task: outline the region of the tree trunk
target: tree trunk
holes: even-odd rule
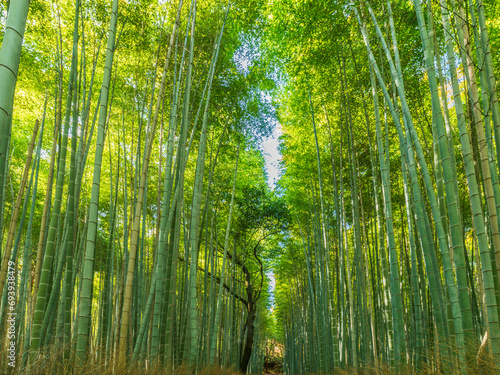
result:
[[[248,310],[248,315],[245,324],[247,332],[247,335],[245,344],[242,358],[240,363],[239,370],[244,374],[245,374],[248,366],[252,351],[254,336],[255,326],[254,326],[256,314],[256,310],[257,306],[255,301],[251,301],[249,300],[247,308]]]

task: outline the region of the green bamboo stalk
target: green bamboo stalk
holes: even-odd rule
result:
[[[124,352],[127,338],[128,324],[130,318],[131,298],[137,248],[138,244],[139,228],[142,208],[148,172],[150,157],[160,109],[163,101],[167,73],[173,46],[179,24],[180,13],[182,6],[182,0],[178,8],[177,18],[172,32],[164,68],[159,92],[154,115],[150,129],[144,156],[144,163],[142,167],[142,171],[140,181],[132,231],[131,243],[128,261],[127,281],[126,282],[120,332],[120,350]],[[151,289],[150,295],[156,290],[156,283],[155,287]],[[159,259],[158,264],[163,263],[163,259]],[[153,297],[149,296],[148,301]],[[159,238],[163,238],[162,233]],[[143,320],[145,325],[147,320]]]
[[[208,116],[214,73],[217,61],[220,44],[229,8],[228,6],[223,24],[219,35],[215,44],[208,79],[208,89],[203,118],[203,122],[200,139],[198,157],[196,168],[191,209],[190,237],[191,255],[190,260],[189,311],[190,329],[191,349],[189,361],[192,365],[196,364],[197,351],[198,331],[196,308],[196,276],[198,261],[198,247],[200,228],[200,215],[202,199],[203,182],[207,136]],[[195,0],[193,20],[195,19],[196,13],[196,2]],[[194,43],[194,20],[193,22],[192,43]]]
[[[17,79],[19,65],[30,0],[14,1],[9,7],[2,44],[0,51],[0,81],[2,84],[0,87],[0,191],[0,201],[4,202],[5,198],[3,193],[7,174],[7,157],[11,134],[12,115],[14,99],[14,95]],[[2,272],[0,275],[0,290],[3,290],[3,286],[5,282],[5,275],[2,266]],[[3,203],[0,207],[0,218],[4,216],[3,209]],[[4,257],[8,262],[8,257]]]
[[[413,187],[413,192],[417,216],[417,222],[419,233],[421,237],[425,257],[432,302],[434,307],[440,344],[445,346],[446,340],[446,328],[444,324],[442,305],[442,298],[439,292],[440,285],[440,281],[437,280],[436,271],[433,269],[436,265],[432,258],[433,253],[429,247],[428,237],[429,237],[426,225],[426,215],[422,205],[422,201],[419,183],[417,177],[414,158],[413,157],[413,147],[407,143],[406,139],[410,134],[405,137],[402,130],[398,114],[395,110],[381,74],[372,52],[367,34],[365,28],[361,27],[368,53],[369,60],[375,72],[386,101],[398,131],[398,135],[400,142],[400,146],[410,168],[410,175]],[[443,228],[438,216],[433,215],[437,226]],[[436,208],[435,200],[435,196],[431,206]],[[428,171],[424,176],[428,184]],[[442,229],[440,239],[445,240]],[[418,152],[419,157],[423,156],[422,152]],[[358,15],[358,21],[361,26],[361,20]],[[430,194],[430,199],[434,196]],[[424,167],[423,162],[420,166]],[[443,346],[442,353],[445,351]]]
[[[225,278],[225,267],[229,243],[229,239],[231,228],[231,223],[234,207],[234,202],[236,187],[237,176],[239,156],[241,144],[241,140],[238,146],[235,164],[235,168],[233,180],[233,184],[229,209],[228,219],[224,243],[223,254],[223,259],[216,305],[215,312],[215,318],[214,327],[216,328],[220,326],[222,310],[221,304],[223,292],[223,286]],[[210,359],[209,364],[212,365],[215,363],[215,357],[216,345],[217,331],[215,328],[212,333],[212,337],[210,339]]]
[[[52,210],[47,243],[42,266],[38,292],[36,296],[36,303],[33,321],[31,347],[31,360],[35,359],[37,352],[41,346],[41,333],[43,329],[42,323],[46,314],[47,298],[50,297],[49,290],[50,274],[56,249],[56,235],[59,225],[64,181],[66,170],[66,157],[69,126],[73,99],[77,97],[73,93],[76,80],[77,64],[78,31],[79,9],[80,4],[78,0],[75,5],[75,16],[73,36],[73,48],[70,73],[70,77],[66,101],[66,106],[64,126],[61,142],[56,184],[56,192],[54,200],[54,206]]]
[[[80,297],[80,305],[78,313],[78,319],[76,353],[76,363],[78,367],[82,367],[86,361],[91,322],[91,302],[93,283],[95,244],[96,239],[98,207],[102,157],[104,145],[104,129],[107,113],[109,87],[114,54],[118,4],[118,0],[113,0],[108,38],[104,73],[101,93],[99,117],[94,166],[93,180],[89,210],[87,235],[81,281],[82,293]]]
[[[28,150],[26,162],[13,209],[9,227],[8,235],[3,256],[0,274],[0,291],[4,291],[4,286],[7,275],[9,261],[11,260],[11,253],[13,247],[19,213],[21,208],[21,204],[24,196],[24,191],[28,180],[28,176],[36,140],[39,125],[39,121],[36,119],[29,148]],[[2,308],[6,308],[4,304]]]

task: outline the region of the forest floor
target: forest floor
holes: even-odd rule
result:
[[[263,375],[278,375],[283,373],[283,364],[281,363],[274,363],[271,365],[270,366],[269,362],[265,362],[263,371]]]

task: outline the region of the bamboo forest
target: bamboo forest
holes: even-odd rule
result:
[[[74,375],[173,375],[500,374],[500,1],[491,0],[0,0],[0,374]]]

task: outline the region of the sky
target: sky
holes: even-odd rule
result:
[[[279,152],[279,138],[282,134],[281,125],[276,121],[273,125],[273,132],[269,137],[265,138],[260,146],[265,162],[265,168],[267,175],[267,183],[270,189],[274,190],[278,181],[280,173],[280,164],[281,156]],[[248,74],[250,64],[256,56],[250,45],[244,43],[240,49],[234,54],[234,60],[238,69],[245,74]],[[273,269],[269,269],[266,274],[270,281],[269,283],[270,309],[273,312],[275,305],[274,293],[276,282]],[[262,94],[266,100],[271,100],[268,94],[262,92]]]
[[[279,137],[282,133],[280,124],[275,122],[272,134],[262,142],[261,147],[265,162],[265,167],[268,179],[267,183],[270,189],[274,190],[280,174],[280,164],[281,156],[278,149],[279,143]],[[269,278],[269,288],[271,311],[274,311],[275,304],[274,293],[276,282],[274,274],[274,270],[270,269],[266,274]]]
[[[261,145],[261,149],[265,160],[265,166],[268,177],[267,183],[273,191],[279,178],[279,161],[281,158],[278,149],[279,144],[278,139],[281,134],[281,125],[275,121],[272,135],[264,140]],[[243,41],[241,47],[234,53],[233,60],[238,70],[245,75],[249,73],[249,68],[254,60],[259,57],[258,48],[258,41],[254,40],[245,40],[242,37]],[[270,95],[261,91],[261,95],[264,100],[270,103],[272,101]]]
[[[261,145],[261,149],[265,160],[265,167],[268,177],[268,185],[273,191],[276,186],[276,184],[279,178],[280,168],[280,164],[281,156],[278,149],[279,143],[278,139],[282,132],[280,123],[276,123],[274,127],[272,135],[264,140]]]

